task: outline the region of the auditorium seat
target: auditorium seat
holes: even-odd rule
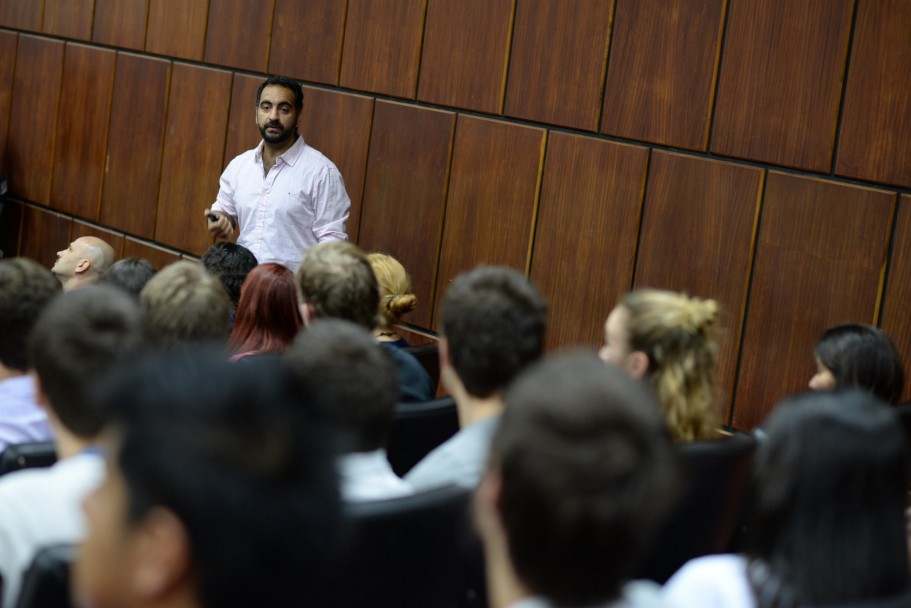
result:
[[[486,607],[481,546],[470,525],[470,491],[453,486],[445,487],[397,499],[346,504],[345,514],[352,527],[352,542],[343,566],[337,606],[341,608],[400,608],[404,607],[443,608]]]
[[[72,605],[70,597],[70,567],[75,557],[75,545],[62,544],[46,547],[38,552],[24,575],[18,600],[15,604],[16,608],[68,608]]]
[[[448,396],[425,402],[397,404],[394,415],[393,423],[387,444],[387,457],[396,474],[402,476],[433,449],[447,440],[459,430],[458,416],[455,403],[452,397]]]
[[[647,578],[663,584],[678,569],[689,560],[700,556],[724,552],[741,520],[746,501],[756,440],[751,435],[739,433],[723,439],[679,444],[677,448],[683,469],[684,482],[678,507],[657,538],[650,554],[639,569],[636,578]]]
[[[439,384],[440,375],[439,352],[439,347],[437,342],[433,343],[409,346],[402,349],[414,356],[421,365],[427,372],[435,389]]]
[[[22,469],[48,467],[54,464],[57,459],[55,442],[39,442],[15,444],[8,445],[0,455],[0,475]]]

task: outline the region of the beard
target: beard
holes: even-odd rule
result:
[[[293,126],[286,129],[279,122],[275,121],[276,122],[268,122],[259,128],[263,140],[270,144],[283,144],[296,134],[296,130]],[[281,130],[276,133],[271,133],[266,130],[271,127],[275,127]]]

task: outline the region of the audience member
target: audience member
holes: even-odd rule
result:
[[[747,527],[751,537],[746,555],[717,555],[693,559],[668,581],[664,592],[674,606],[706,608],[721,607],[754,608],[855,605],[902,594],[909,586],[909,562],[904,519],[908,466],[904,434],[894,412],[872,396],[855,390],[836,393],[809,393],[784,402],[773,411],[765,428],[768,437],[756,454],[753,507],[755,512]],[[908,606],[911,596],[891,606]]]
[[[9,444],[52,439],[52,432],[45,413],[37,404],[34,378],[28,374],[29,367],[26,344],[35,322],[43,310],[60,291],[60,284],[49,271],[33,261],[25,258],[0,259],[0,453]]]
[[[273,353],[281,354],[287,350],[302,327],[302,322],[297,302],[295,283],[292,271],[277,263],[266,263],[257,266],[249,273],[241,289],[241,294],[228,344],[229,350],[233,353],[232,360],[238,360],[245,357]]]
[[[714,333],[718,323],[719,309],[715,300],[702,300],[674,292],[650,289],[639,289],[626,294],[608,316],[605,326],[605,343],[600,352],[602,360],[620,367],[636,378],[646,379],[650,383],[665,411],[666,422],[675,441],[693,441],[717,438],[720,419],[715,393],[715,378],[718,348]]]
[[[627,582],[674,506],[676,469],[673,449],[656,400],[643,386],[616,369],[607,369],[592,355],[575,353],[546,360],[521,376],[507,392],[505,413],[493,441],[489,463],[475,498],[476,522],[485,550],[490,608],[546,608],[552,606],[609,606],[613,608],[656,608],[661,605],[659,588],[651,582]]]
[[[380,342],[387,342],[398,347],[405,347],[410,345],[396,330],[396,326],[400,323],[403,316],[414,310],[418,300],[411,290],[411,281],[404,267],[392,256],[382,253],[369,253],[367,258],[377,278],[380,294],[380,304],[379,308],[380,322],[379,326],[374,330],[374,334]]]
[[[892,340],[880,329],[869,325],[849,323],[833,326],[827,329],[816,344],[814,349],[817,371],[808,383],[811,390],[829,390],[847,388],[857,388],[868,392],[889,403],[900,402],[904,386],[904,374],[901,358]]]
[[[111,608],[176,607],[245,608],[256,606],[331,606],[322,591],[333,579],[340,515],[335,474],[326,434],[300,415],[301,399],[291,378],[281,367],[237,366],[225,361],[222,353],[184,351],[155,356],[120,371],[103,386],[98,399],[112,421],[103,434],[107,472],[105,482],[83,503],[89,530],[74,567],[77,595],[84,605]]]
[[[185,260],[173,263],[158,272],[146,285],[140,293],[140,301],[143,307],[148,335],[152,342],[161,347],[172,347],[188,343],[209,341],[224,344],[228,333],[230,310],[230,301],[220,281],[205,270],[201,264]]]
[[[456,278],[446,292],[442,312],[443,339],[440,344],[441,380],[457,404],[461,430],[429,454],[405,475],[405,479],[416,489],[427,489],[438,485],[455,484],[474,489],[481,477],[491,439],[503,409],[502,392],[519,373],[542,355],[547,319],[546,302],[539,292],[520,272],[504,267],[480,267]]]
[[[219,279],[227,292],[232,304],[232,310],[237,308],[242,286],[248,274],[259,263],[251,251],[245,247],[228,241],[222,241],[214,244],[204,253],[200,260],[207,271]]]
[[[355,245],[345,242],[326,242],[315,245],[304,252],[296,276],[302,316],[306,326],[318,318],[338,318],[350,321],[362,326],[372,332],[377,325],[379,296],[377,280],[364,253]],[[400,402],[426,401],[434,396],[435,388],[427,372],[412,355],[396,347],[382,343],[395,361],[399,374]]]
[[[339,466],[342,496],[349,501],[364,501],[399,497],[410,493],[410,487],[393,472],[386,456],[385,448],[398,395],[397,373],[394,362],[386,349],[378,348],[375,340],[364,327],[339,319],[317,320],[298,337],[285,359],[292,370],[307,382],[321,417],[341,430],[343,441]]]
[[[58,252],[56,261],[51,270],[63,286],[64,292],[97,282],[113,263],[116,257],[113,248],[100,238],[89,236],[78,238],[69,244],[67,248]]]
[[[136,258],[125,258],[115,262],[102,276],[99,282],[115,286],[138,298],[141,291],[146,284],[154,275],[156,271],[148,260]]]
[[[39,318],[30,337],[28,350],[37,378],[39,402],[46,411],[56,438],[58,462],[50,468],[27,469],[0,477],[0,572],[4,583],[3,607],[12,607],[18,594],[21,577],[38,549],[49,544],[80,542],[84,536],[84,522],[80,507],[82,499],[101,482],[104,476],[104,461],[94,443],[103,423],[102,416],[90,394],[91,390],[117,362],[136,353],[142,344],[142,321],[138,303],[130,296],[112,287],[97,285],[70,292],[54,300]]]

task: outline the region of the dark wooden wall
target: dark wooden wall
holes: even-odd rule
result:
[[[56,251],[82,233],[106,237],[123,256],[144,256],[160,266],[182,256],[198,256],[210,244],[201,213],[214,199],[221,170],[234,155],[258,142],[253,122],[253,92],[265,73],[283,73],[307,85],[301,133],[340,166],[352,200],[350,237],[366,249],[390,251],[410,269],[421,304],[411,320],[422,327],[437,328],[441,297],[455,274],[481,263],[510,265],[528,273],[552,302],[551,347],[600,344],[603,321],[619,295],[635,286],[666,287],[720,300],[725,310],[720,383],[729,422],[741,429],[754,427],[782,395],[802,390],[813,370],[812,343],[828,324],[851,321],[878,323],[893,335],[911,365],[911,36],[911,3],[904,0],[256,0],[0,0],[0,163],[10,182],[12,200],[0,219],[4,250],[51,263]]]

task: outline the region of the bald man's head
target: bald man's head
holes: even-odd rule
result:
[[[112,247],[100,238],[89,236],[77,238],[67,248],[57,253],[57,260],[51,270],[61,283],[65,291],[96,282],[99,278],[113,263],[115,259],[115,253]]]

